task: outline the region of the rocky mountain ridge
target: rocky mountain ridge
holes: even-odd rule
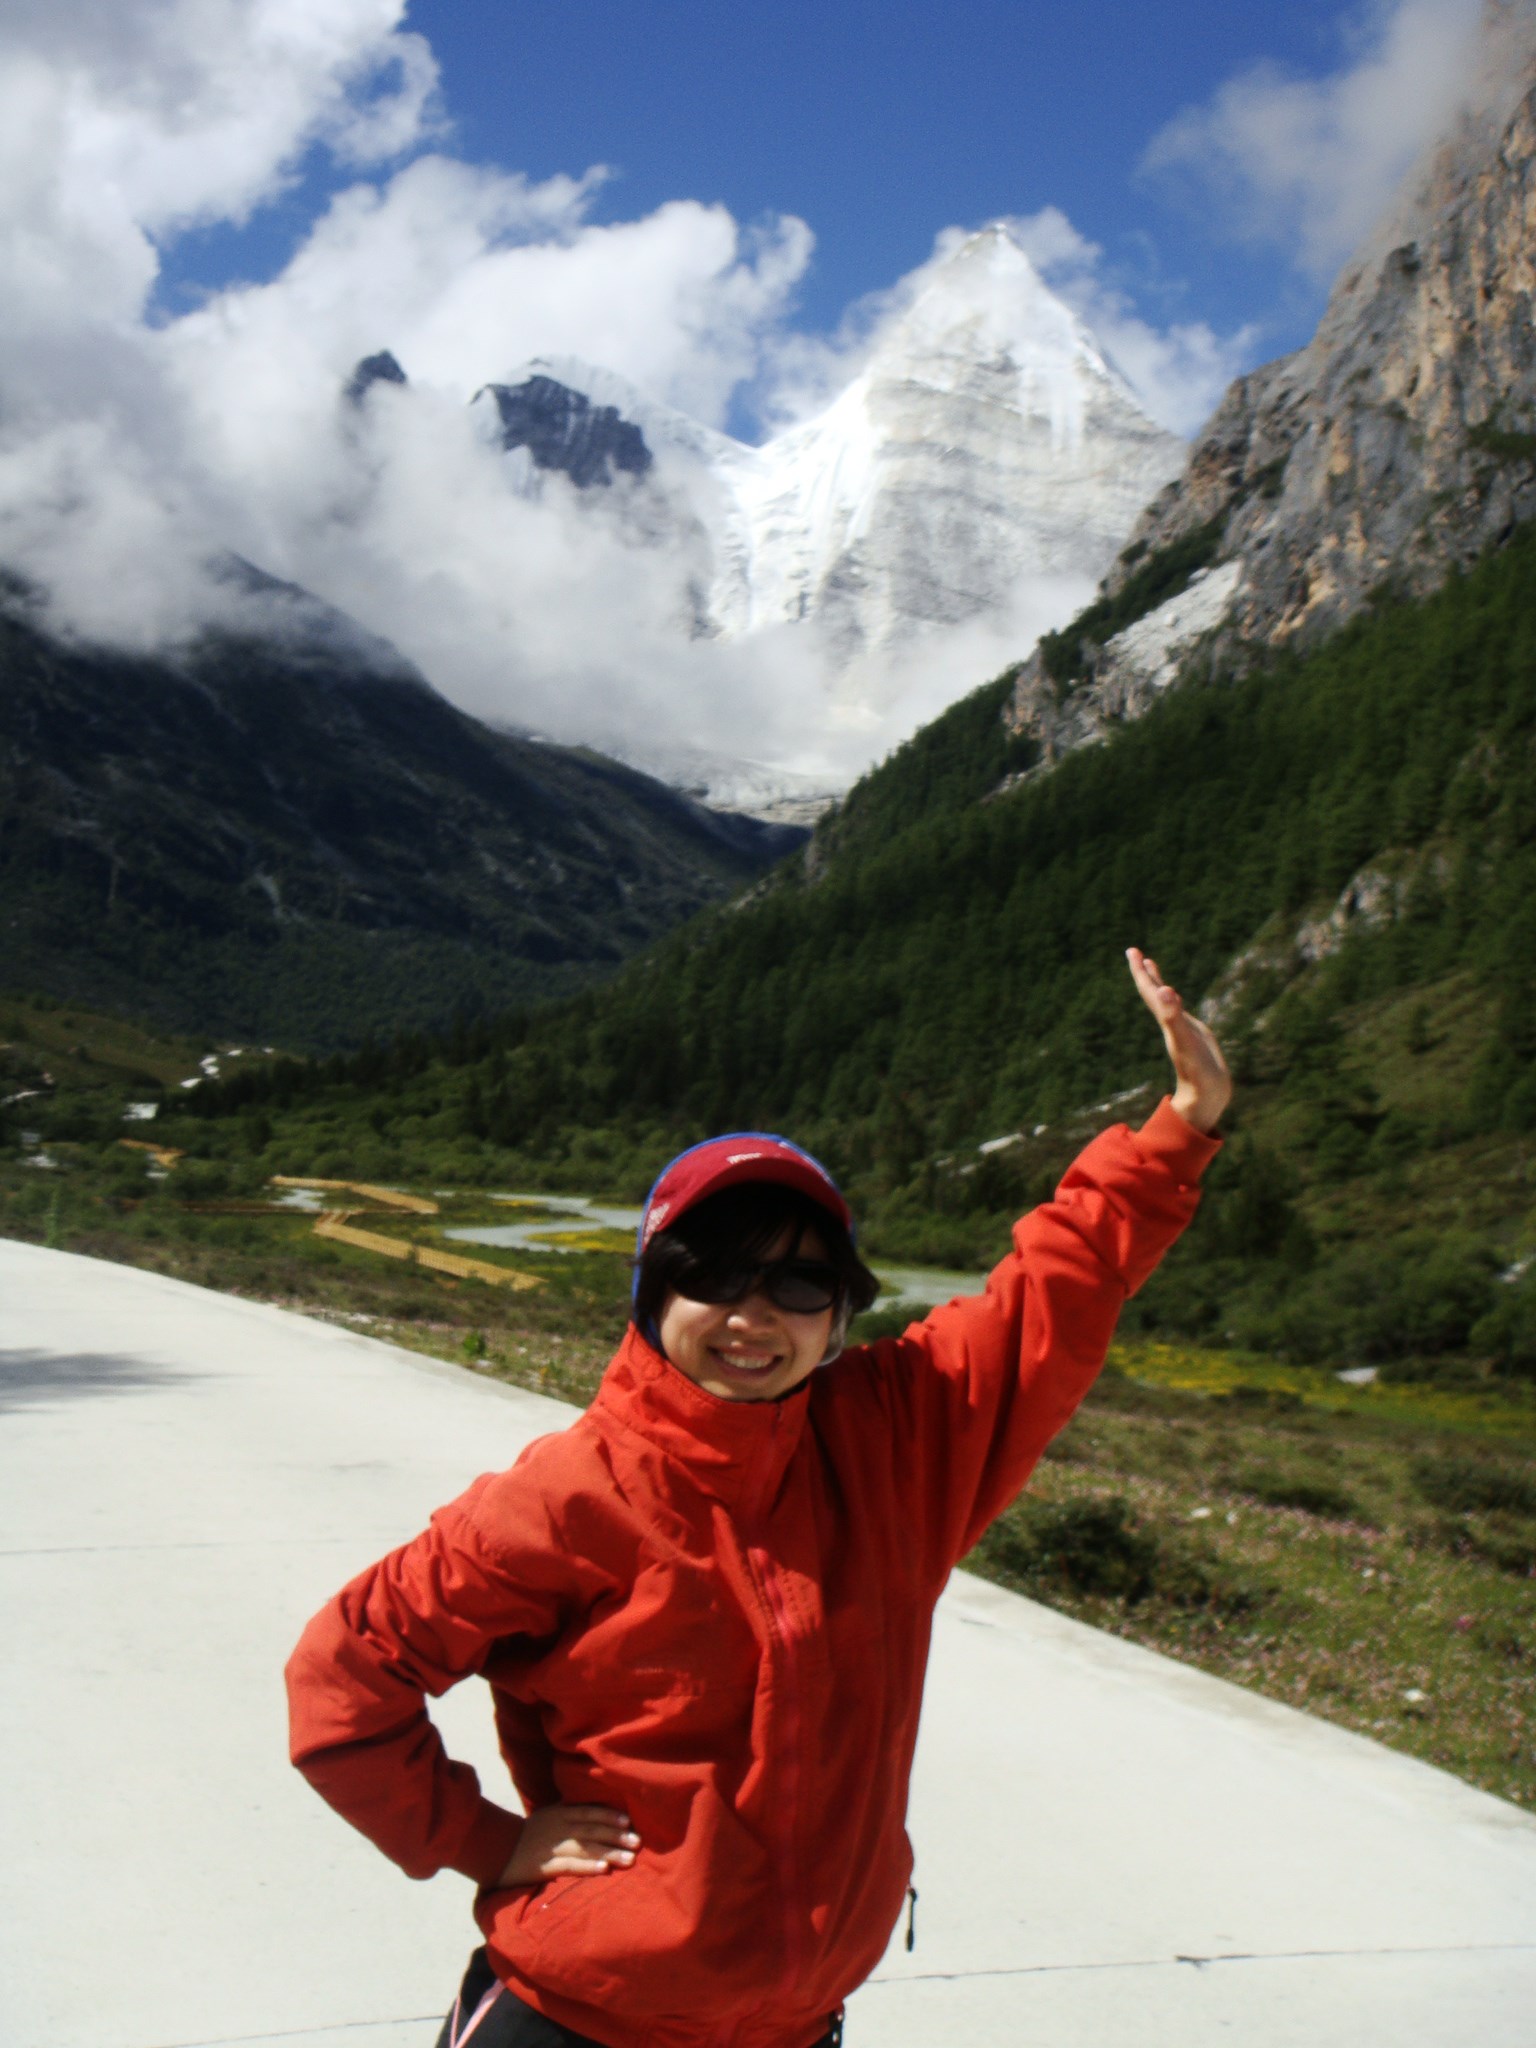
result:
[[[475,397],[488,396],[496,406],[501,446],[509,453],[525,448],[537,469],[565,474],[580,489],[611,485],[617,474],[646,476],[654,460],[641,429],[611,405],[594,405],[589,397],[544,373],[532,372],[516,385],[489,384]]]
[[[1176,616],[1181,592],[1138,622],[1141,646],[1121,635],[1068,650],[1048,637],[1022,669],[1010,712],[1015,728],[1034,734],[1047,761],[1137,715],[1195,653],[1241,669],[1259,647],[1312,646],[1385,595],[1422,596],[1536,513],[1536,35],[1526,8],[1492,12],[1487,73],[1475,102],[1406,183],[1398,203],[1338,280],[1314,339],[1303,349],[1236,380],[1192,449],[1183,471],[1149,505],[1102,587],[1100,605],[1111,610],[1148,566],[1201,541],[1206,590],[1193,630]]]

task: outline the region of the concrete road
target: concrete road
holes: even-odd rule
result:
[[[316,1801],[286,1764],[280,1668],[302,1621],[350,1572],[418,1527],[432,1506],[570,1416],[567,1409],[330,1327],[112,1265],[0,1241],[0,1741],[5,1762],[0,1890],[0,2040],[6,2048],[429,2048],[472,1938],[464,1881],[408,1882]],[[1529,2048],[1536,2039],[1536,1821],[1437,1772],[957,1574],[940,1612],[911,1820],[921,1893],[915,1954],[894,1949],[849,2010],[848,2048],[1361,2048]],[[440,1716],[456,1751],[499,1779],[484,1694],[472,1684],[444,1701]]]

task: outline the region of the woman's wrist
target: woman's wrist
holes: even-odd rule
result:
[[[1218,1101],[1199,1089],[1179,1084],[1171,1098],[1171,1107],[1191,1126],[1205,1135],[1211,1135],[1230,1099],[1230,1091]]]

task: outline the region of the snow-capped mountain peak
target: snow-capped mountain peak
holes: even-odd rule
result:
[[[482,393],[476,408],[507,455],[511,485],[531,497],[572,490],[609,533],[650,553],[682,637],[741,642],[772,633],[799,674],[821,680],[828,731],[884,733],[941,707],[945,647],[965,644],[954,687],[974,678],[972,663],[1024,654],[1042,629],[1065,623],[1107,569],[1143,506],[1181,467],[1183,443],[1151,421],[1082,320],[1051,289],[1009,230],[1000,223],[964,238],[928,269],[913,297],[877,331],[845,386],[823,410],[752,447],[684,415],[603,368],[567,358],[537,358]]]
[[[650,544],[685,535],[694,630],[730,639],[788,625],[812,629],[820,655],[839,671],[861,655],[891,653],[934,630],[1009,617],[1030,581],[1068,579],[1084,590],[1103,573],[1145,502],[1181,465],[1182,444],[1150,420],[1080,318],[1051,290],[1011,232],[1000,222],[969,236],[933,267],[914,298],[877,337],[861,369],[821,413],[752,448],[640,393],[613,372],[569,359],[536,359],[517,373],[546,400],[562,386],[637,432],[659,465],[651,489],[659,502],[640,524]]]
[[[1017,240],[999,222],[968,238],[941,264],[894,329],[876,362],[901,367],[939,390],[967,380],[976,362],[1007,363],[1017,376],[1019,409],[1072,423],[1084,380],[1118,386],[1123,399],[1134,407],[1135,399],[1113,374],[1088,328],[1047,285]]]
[[[836,658],[894,648],[917,633],[1007,613],[1025,579],[1102,574],[1144,502],[1180,467],[1182,445],[1148,418],[1082,322],[1046,284],[1014,237],[1000,223],[970,237],[936,267],[914,300],[879,339],[863,369],[821,415],[728,458],[723,478],[730,499],[711,607],[722,631],[731,635],[813,618]]]

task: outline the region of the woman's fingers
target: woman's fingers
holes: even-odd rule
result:
[[[641,1841],[628,1814],[608,1806],[570,1804],[539,1808],[527,1817],[520,1839],[499,1881],[505,1885],[540,1882],[556,1875],[596,1875],[632,1864]]]
[[[1156,962],[1134,947],[1127,949],[1126,955],[1135,984],[1143,1000],[1168,1037],[1169,1023],[1182,1012],[1182,1001],[1177,992],[1164,982]]]
[[[631,1851],[611,1851],[600,1856],[589,1850],[584,1852],[574,1847],[563,1846],[544,1857],[538,1867],[538,1876],[543,1877],[566,1875],[603,1875],[611,1869],[626,1866],[634,1861]]]
[[[565,1830],[551,1848],[551,1853],[568,1858],[584,1858],[615,1862],[631,1862],[640,1841],[627,1816],[609,1808],[566,1808],[564,1812]]]
[[[1131,947],[1126,950],[1126,957],[1139,990],[1145,999],[1151,1000],[1165,985],[1157,963],[1138,948]]]
[[[1126,956],[1137,990],[1158,1024],[1175,1074],[1174,1107],[1199,1128],[1210,1131],[1219,1119],[1231,1097],[1232,1082],[1217,1039],[1210,1027],[1187,1011],[1178,992],[1164,981],[1156,961],[1135,947],[1126,948]]]
[[[545,1853],[546,1859],[552,1857],[573,1860],[586,1860],[596,1863],[615,1863],[626,1864],[634,1861],[634,1849],[628,1845],[611,1844],[579,1836],[569,1836],[550,1846]]]

